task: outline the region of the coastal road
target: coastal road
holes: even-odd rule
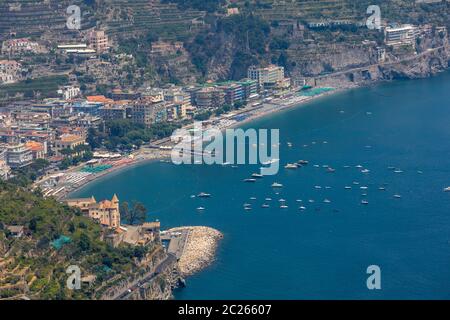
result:
[[[172,266],[176,263],[177,259],[174,255],[168,253],[168,256],[161,262],[157,265],[153,272],[148,273],[139,279],[138,279],[131,283],[128,287],[123,289],[112,297],[112,300],[127,300],[128,297],[145,284],[149,282],[158,275],[164,272],[167,268]]]

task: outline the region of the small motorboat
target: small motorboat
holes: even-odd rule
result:
[[[313,188],[318,189],[322,189],[322,187],[320,186],[316,186]]]
[[[379,187],[380,192],[381,191],[385,191],[387,189],[384,187]]]
[[[286,205],[281,205],[280,208],[283,209],[288,209],[288,206]]]
[[[337,171],[333,168],[329,167],[327,168],[327,172],[332,173],[336,172]]]
[[[252,183],[256,182],[256,179],[252,178],[248,178],[250,179],[244,179],[243,181],[247,183]]]
[[[353,188],[350,186],[345,186],[346,191],[347,190],[351,190]]]
[[[363,200],[362,199],[361,204],[366,205],[370,204],[369,203],[367,200]]]
[[[287,165],[286,163],[285,169],[297,169],[298,167],[298,165],[296,164],[288,163]]]
[[[444,189],[444,192],[450,192],[450,187],[448,187]]]
[[[263,178],[263,175],[262,174],[254,173],[252,174],[252,178]]]
[[[202,192],[196,197],[203,198],[207,198],[211,197],[211,194],[203,192]]]
[[[265,198],[265,201],[272,201],[272,198]]]
[[[273,189],[274,188],[281,188],[284,186],[281,184],[276,182],[271,185]]]
[[[397,194],[393,196],[395,197],[394,198],[398,199],[402,198],[402,196]]]
[[[332,202],[328,199],[324,199],[324,201],[323,202],[328,204]]]
[[[298,208],[303,211],[306,210],[306,207],[302,206]]]
[[[366,169],[364,169],[360,171],[362,172],[361,173],[365,174],[370,173],[370,170]]]
[[[264,204],[263,203],[262,208],[270,208],[270,205],[268,204]]]
[[[257,198],[255,197],[250,197],[250,200],[257,200]]]
[[[197,210],[199,211],[203,211],[206,209],[203,207],[198,207]]]
[[[307,165],[310,163],[306,160],[300,160],[299,159],[298,164],[303,165]]]

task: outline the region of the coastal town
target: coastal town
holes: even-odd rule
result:
[[[178,129],[192,130],[194,123],[201,122],[204,129],[224,130],[343,91],[395,79],[427,77],[447,69],[450,55],[447,26],[418,21],[401,23],[393,19],[383,19],[374,31],[369,28],[364,13],[352,18],[280,18],[279,6],[296,6],[284,3],[270,7],[257,3],[259,15],[255,17],[233,1],[219,9],[189,7],[181,9],[174,2],[138,0],[132,10],[103,10],[105,24],[92,13],[96,10],[83,2],[82,27],[66,30],[65,15],[51,20],[52,32],[46,32],[32,17],[33,9],[50,17],[64,5],[44,3],[34,6],[13,2],[0,6],[12,17],[26,16],[31,26],[29,33],[15,24],[0,23],[0,181],[0,197],[28,192],[20,197],[28,211],[39,201],[44,209],[48,204],[62,206],[50,212],[71,212],[57,222],[68,226],[46,227],[51,233],[36,241],[36,246],[57,252],[76,242],[83,252],[98,245],[102,254],[95,257],[102,265],[101,270],[84,268],[82,283],[87,295],[70,296],[106,300],[139,299],[171,299],[173,290],[186,285],[185,279],[211,265],[223,235],[220,230],[204,226],[184,226],[163,230],[164,221],[155,220],[141,203],[130,204],[118,194],[111,194],[109,199],[77,198],[73,195],[89,184],[115,172],[153,161],[169,163],[174,144],[171,135]],[[35,226],[48,217],[32,218],[27,223],[5,214],[7,223],[0,220],[0,253],[0,299],[27,299],[39,297],[44,291],[50,299],[62,294],[50,280],[49,271],[42,277],[27,274],[30,268],[9,257],[18,251],[11,243],[24,241],[43,231]],[[119,260],[114,250],[127,253],[126,271],[121,275],[115,262]],[[156,12],[150,25],[137,14],[140,7]],[[79,230],[87,230],[92,233],[90,241],[82,238]],[[233,47],[232,33],[243,36]],[[286,169],[300,169],[300,164],[287,164]],[[12,286],[6,279],[17,275],[16,284]],[[230,47],[214,45],[218,38]],[[279,189],[284,186],[276,182],[271,187]],[[209,27],[217,28],[217,36],[213,34]],[[9,214],[17,207],[7,207]],[[226,55],[235,50],[233,58]],[[258,181],[253,177],[245,182]],[[118,21],[126,21],[123,27]]]

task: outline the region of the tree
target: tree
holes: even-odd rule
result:
[[[78,242],[79,248],[83,251],[88,251],[90,249],[91,245],[91,243],[89,237],[84,233],[83,232],[80,236],[79,243]]]
[[[146,218],[147,213],[147,209],[145,207],[141,202],[133,201],[132,204],[132,208],[130,209],[128,202],[123,202],[120,209],[121,217],[130,225],[136,224],[140,224],[144,222]]]

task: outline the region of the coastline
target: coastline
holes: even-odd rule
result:
[[[82,181],[71,190],[63,193],[56,198],[59,200],[64,200],[72,194],[92,183],[110,175],[118,173],[125,169],[151,162],[164,160],[170,158],[170,151],[163,151],[159,149],[151,149],[144,147],[134,153],[132,157],[136,158],[131,162],[121,166],[113,167],[100,173],[93,174],[88,178]],[[259,110],[242,110],[242,114],[251,113],[248,117],[241,121],[237,122],[220,129],[223,130],[237,128],[248,123],[267,117],[273,114],[304,106],[309,103],[319,99],[341,93],[351,89],[359,88],[359,86],[351,87],[338,88],[331,91],[321,93],[315,96],[307,97],[301,101],[296,102],[291,104],[282,102],[287,99],[280,98],[276,106],[263,111]]]
[[[185,227],[178,227],[167,230],[166,232],[171,233],[183,232],[188,233],[178,261],[178,267],[182,276],[187,277],[196,273],[211,265],[215,259],[215,254],[221,239],[223,239],[223,234],[217,230],[209,227],[201,226],[189,226]]]

